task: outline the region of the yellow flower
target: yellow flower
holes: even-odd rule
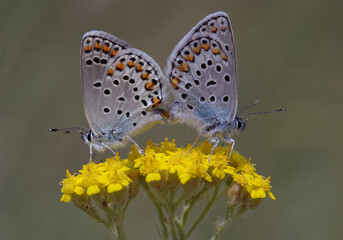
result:
[[[213,177],[220,181],[229,175],[232,177],[233,181],[241,185],[250,194],[253,199],[265,198],[268,193],[270,198],[275,199],[271,191],[270,178],[266,179],[255,172],[255,168],[250,159],[248,161],[237,152],[233,152],[229,161],[228,156],[232,147],[224,147],[220,146],[216,148],[211,157],[210,162],[208,160],[212,146],[207,140],[191,150],[190,144],[189,146],[177,148],[174,140],[170,142],[167,138],[159,146],[149,141],[145,151],[145,155],[141,156],[134,145],[127,159],[120,160],[118,155],[113,159],[108,159],[103,163],[96,163],[92,162],[86,165],[80,170],[78,175],[71,175],[67,170],[67,178],[62,181],[63,186],[62,191],[63,195],[61,201],[69,202],[74,194],[81,196],[85,194],[91,196],[105,191],[109,193],[117,192],[128,186],[132,180],[131,178],[135,178],[140,175],[144,177],[146,182],[156,182],[167,179],[178,177],[181,184],[185,184],[192,179],[203,179],[207,182],[211,182]]]
[[[192,150],[188,155],[181,163],[181,165],[178,170],[178,175],[181,183],[183,184],[187,183],[190,179],[195,178],[204,178],[207,182],[211,182],[213,180],[212,179],[208,172],[209,165],[207,156],[198,151]]]
[[[126,174],[131,170],[123,164],[128,162],[120,161],[118,156],[114,159],[108,159],[103,163],[96,163],[92,162],[86,165],[80,170],[78,175],[71,175],[67,169],[66,174],[67,178],[61,181],[63,186],[61,190],[63,194],[61,201],[65,202],[69,202],[72,198],[74,194],[80,196],[86,194],[90,196],[98,194],[102,191],[106,191],[110,193],[120,190],[129,185],[132,180]]]
[[[270,176],[266,179],[262,176],[255,173],[255,169],[253,164],[251,164],[251,160],[249,158],[249,162],[245,163],[242,164],[237,167],[235,173],[231,175],[234,181],[238,183],[248,191],[253,199],[261,198],[265,198],[267,193],[271,199],[276,200],[275,196],[270,192],[271,188],[270,183]]]
[[[161,147],[156,149],[158,149],[158,151],[163,152],[173,152],[177,150],[175,142],[175,139],[172,140],[172,142],[169,142],[167,137],[164,142],[161,142]]]
[[[221,229],[244,212],[256,209],[267,195],[275,200],[274,196],[271,192],[270,177],[266,178],[256,173],[254,164],[236,152],[232,152],[230,159],[228,157],[231,151],[231,146],[226,147],[218,146],[209,157],[213,147],[207,140],[196,147],[189,145],[185,147],[176,147],[175,140],[170,141],[166,138],[159,146],[149,141],[145,150],[145,154],[141,155],[135,146],[132,147],[127,159],[120,160],[119,155],[102,163],[89,162],[76,174],[71,174],[67,169],[66,177],[62,182],[62,202],[71,202],[77,207],[81,209],[98,222],[106,227],[114,233],[118,239],[126,239],[124,227],[125,212],[131,200],[136,197],[140,189],[145,190],[149,198],[157,208],[164,239],[168,240],[169,236],[186,236],[183,230],[189,213],[197,203],[201,201],[205,204],[203,210],[200,208],[199,219],[191,226],[196,226],[206,214],[209,209],[213,206],[214,202],[225,194],[226,204],[226,216],[216,224],[215,229]],[[168,226],[180,226],[174,230]],[[183,209],[179,215],[177,209]]]
[[[70,202],[72,195],[72,194],[76,193],[79,195],[83,194],[84,192],[82,194],[78,188],[77,184],[80,182],[80,177],[73,175],[72,176],[68,170],[66,170],[66,174],[67,178],[62,180],[62,186],[63,184],[61,191],[63,194],[61,198],[61,201],[64,202]],[[76,187],[76,192],[75,190]]]
[[[245,164],[247,161],[245,157],[241,155],[237,152],[233,151],[231,155],[230,162],[232,167],[236,167],[242,164]]]
[[[212,172],[212,176],[214,176],[220,179],[224,179],[227,173],[228,174],[232,175],[234,172],[235,170],[236,169],[228,165],[228,154],[223,153],[219,153],[217,154],[213,154],[213,156],[211,156],[210,163],[210,164],[213,168]]]
[[[167,154],[168,154],[166,157],[168,163],[169,171],[171,174],[176,173],[180,170],[180,166],[181,167],[184,160],[189,157],[189,155],[188,151],[184,151],[186,150],[184,149],[179,148],[174,151],[168,151]]]
[[[132,180],[127,176],[127,172],[131,169],[124,165],[124,162],[119,160],[119,156],[117,155],[114,160],[112,159],[107,159],[104,165],[105,168],[103,172],[101,172],[98,179],[101,184],[105,187],[107,187],[107,191],[110,193],[117,191],[119,191],[124,187],[128,186],[131,181],[132,183]]]
[[[81,181],[78,187],[82,187],[87,190],[86,191],[87,195],[90,196],[96,194],[100,192],[99,183],[99,178],[100,174],[104,171],[103,165],[102,163],[98,164],[92,162],[88,164],[83,166],[83,169],[80,170]]]
[[[156,153],[153,149],[151,149],[149,145],[148,145],[145,152],[145,156],[141,156],[141,157],[135,160],[134,168],[138,168],[141,175],[145,176],[146,182],[159,181],[161,178],[161,172],[164,171],[168,170],[168,166],[167,165],[163,154]]]

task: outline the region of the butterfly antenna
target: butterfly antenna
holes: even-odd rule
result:
[[[68,134],[69,133],[80,130],[85,130],[87,133],[89,130],[89,129],[82,127],[70,127],[66,128],[52,128],[48,130],[51,132],[63,131]]]
[[[285,108],[281,108],[281,109],[274,110],[272,111],[256,112],[248,113],[244,114],[241,116],[239,117],[242,117],[250,115],[265,114],[275,113],[278,112],[283,112],[287,110]]]
[[[240,114],[241,113],[250,108],[253,107],[258,104],[259,101],[257,100],[255,100],[254,103],[251,104],[243,108],[237,115],[239,116]]]

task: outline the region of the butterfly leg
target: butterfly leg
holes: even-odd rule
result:
[[[127,135],[124,139],[126,138],[130,140],[137,148],[140,154],[140,155],[144,155],[145,157],[145,153],[144,152],[139,146],[132,138]]]
[[[90,148],[90,156],[89,163],[91,163],[93,159],[94,155],[93,157],[93,153],[92,149],[93,151],[92,145],[94,144],[89,144]]]
[[[116,157],[116,153],[112,148],[107,145],[103,143],[101,143],[101,145],[110,150],[114,155],[114,157]]]
[[[210,159],[213,152],[215,148],[219,145],[219,141],[218,137],[214,137],[211,141],[211,142],[213,145],[213,146],[210,153],[208,161],[210,164]]]
[[[228,160],[229,159],[231,158],[231,154],[232,154],[234,148],[235,142],[231,137],[228,141],[229,144],[231,144],[231,147],[229,156]]]

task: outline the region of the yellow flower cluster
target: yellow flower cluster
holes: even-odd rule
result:
[[[97,163],[91,162],[88,164],[83,166],[83,169],[79,171],[79,175],[72,175],[67,169],[66,174],[67,178],[62,181],[63,186],[61,190],[63,194],[61,201],[66,202],[70,201],[73,195],[81,196],[85,195],[90,196],[98,193],[102,190],[106,189],[107,193],[112,193],[123,189],[123,187],[127,187],[132,180],[128,176],[130,169],[124,164],[127,162],[119,160],[119,155],[113,159],[108,159],[103,163]]]
[[[118,156],[114,159],[108,159],[103,163],[90,163],[83,166],[78,175],[71,175],[67,170],[67,178],[62,181],[62,191],[63,195],[61,201],[65,202],[69,202],[74,195],[80,196],[85,194],[89,196],[93,195],[105,190],[109,193],[119,191],[128,186],[137,175],[144,177],[146,183],[152,182],[176,180],[183,185],[193,179],[202,179],[207,182],[211,182],[215,179],[220,181],[229,176],[250,194],[251,198],[265,198],[267,193],[270,198],[276,200],[271,192],[270,179],[256,174],[254,166],[242,156],[236,152],[233,152],[230,159],[228,159],[230,147],[217,147],[208,162],[212,145],[206,141],[198,146],[193,148],[189,145],[185,147],[177,148],[174,140],[170,143],[167,138],[160,146],[154,145],[149,141],[145,150],[145,155],[141,156],[134,146],[127,160],[120,161]]]
[[[235,174],[231,175],[234,181],[235,182],[239,184],[244,188],[250,193],[251,198],[255,199],[260,198],[265,198],[267,193],[271,199],[276,200],[275,196],[270,192],[271,188],[270,183],[270,178],[269,176],[266,180],[263,176],[256,174],[255,171],[254,164],[251,164],[251,159],[248,160],[250,161],[243,163],[241,163],[235,170]]]

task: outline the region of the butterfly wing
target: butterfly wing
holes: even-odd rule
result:
[[[168,60],[165,73],[171,84],[171,88],[177,101],[171,108],[171,114],[176,120],[188,122],[195,125],[203,125],[215,119],[221,122],[230,122],[236,117],[238,95],[237,90],[237,82],[236,53],[232,29],[228,15],[223,12],[216,12],[206,17],[197,24],[177,45],[172,52]]]
[[[97,31],[93,31],[85,34],[82,41],[81,56],[81,67],[83,98],[86,115],[89,123],[92,130],[101,140],[113,145],[122,140],[127,135],[132,136],[148,126],[153,124],[157,121],[161,121],[161,117],[150,110],[158,105],[163,98],[162,93],[162,86],[160,81],[162,73],[160,68],[153,59],[143,52],[137,49],[131,48],[129,44],[107,33]]]

